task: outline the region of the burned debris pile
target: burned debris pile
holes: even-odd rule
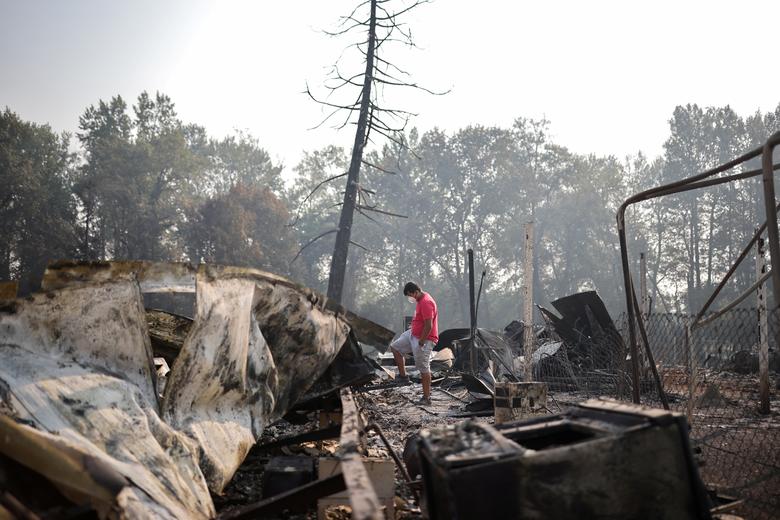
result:
[[[551,391],[596,393],[601,389],[614,389],[625,377],[627,350],[621,335],[608,313],[604,304],[594,290],[564,297],[551,302],[556,312],[540,307],[539,309],[546,322],[545,326],[536,327],[533,332],[534,346],[531,359],[532,379],[546,383]],[[517,382],[524,378],[524,365],[525,350],[523,341],[525,324],[513,320],[501,333],[476,327],[473,342],[467,329],[451,329],[442,333],[442,338],[449,339],[446,343],[454,352],[454,369],[459,372],[468,388],[476,395],[493,398],[495,382]]]
[[[535,351],[533,362],[535,379],[547,382],[551,389],[563,391],[593,391],[603,387],[616,388],[616,379],[624,377],[627,349],[620,333],[609,315],[603,302],[595,291],[588,291],[553,300],[552,305],[559,315],[545,308],[539,309],[547,324],[547,340]]]
[[[547,400],[547,386],[524,382],[522,351],[515,334],[463,328],[443,332],[433,360],[433,400],[427,407],[416,402],[418,386],[396,381],[391,353],[383,353],[392,333],[279,276],[255,270],[220,266],[136,262],[62,263],[52,265],[45,275],[43,292],[24,299],[3,300],[0,316],[0,514],[11,517],[148,518],[215,518],[236,520],[265,517],[334,518],[464,518],[532,516],[538,518],[621,516],[665,518],[708,517],[714,504],[702,485],[688,444],[686,420],[678,414],[612,403],[590,402],[568,409]],[[612,369],[614,326],[594,294],[557,302],[553,329],[534,334],[541,345],[533,354],[534,377],[545,376],[544,368],[565,361],[569,380],[550,380],[564,389],[593,371]],[[144,307],[144,294],[194,294],[192,317]]]

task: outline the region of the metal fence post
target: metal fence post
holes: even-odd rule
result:
[[[760,283],[757,288],[757,303],[759,338],[759,374],[760,412],[768,415],[770,411],[769,392],[768,361],[768,330],[767,307],[765,296],[764,284]],[[766,263],[764,245],[764,238],[758,238],[756,245],[756,275],[759,281],[766,272]]]
[[[641,251],[640,256],[640,283],[639,281],[640,289],[639,314],[643,323],[647,326],[647,321],[649,317],[649,303],[647,287],[647,270],[645,253]],[[639,351],[640,365],[640,370],[643,377],[647,377],[647,370],[649,367],[649,362],[646,353],[642,350]],[[647,347],[649,350],[649,345]]]
[[[524,333],[524,382],[533,382],[532,363],[533,350],[534,345],[533,322],[533,222],[528,222],[525,226],[525,256],[524,277],[525,281],[524,300],[524,309],[523,316],[525,324]]]
[[[693,330],[691,326],[691,317],[685,317],[685,348],[688,373],[688,391],[687,418],[690,425],[693,421],[693,410],[695,405],[694,401],[696,381],[696,375],[695,358],[693,350]]]
[[[476,347],[476,326],[477,318],[476,314],[475,297],[474,264],[473,249],[467,249],[468,263],[469,291],[470,323],[470,349],[469,356],[471,373],[476,373],[478,369],[478,361]]]
[[[643,319],[647,320],[650,310],[650,305],[647,284],[647,270],[645,253],[643,251],[640,255],[640,303]]]

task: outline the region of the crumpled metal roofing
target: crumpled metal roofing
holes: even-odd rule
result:
[[[215,266],[134,262],[60,264],[48,270],[43,282],[46,292],[0,305],[0,408],[5,417],[0,422],[0,451],[43,474],[77,502],[90,502],[102,517],[206,518],[216,514],[209,491],[220,493],[266,426],[283,415],[332,362],[351,330],[344,316],[326,308],[325,298],[280,277],[257,270]],[[141,292],[195,291],[196,309],[193,325],[170,372],[162,400],[156,394],[153,360]],[[392,334],[372,323],[371,335]],[[38,460],[42,449],[49,459]]]

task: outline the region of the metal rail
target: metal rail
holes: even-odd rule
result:
[[[632,398],[635,403],[640,403],[638,346],[636,328],[638,324],[646,352],[650,350],[632,281],[627,248],[625,214],[628,207],[636,203],[672,194],[679,193],[762,175],[766,216],[766,224],[770,249],[771,274],[776,305],[780,305],[780,244],[777,217],[778,206],[775,198],[774,187],[774,171],[780,169],[780,164],[773,164],[773,150],[780,142],[780,131],[770,137],[763,145],[717,167],[691,177],[644,191],[629,197],[619,208],[616,216],[621,252],[621,256],[628,321],[632,371]],[[760,234],[759,231],[720,284],[697,317],[698,322],[739,264],[747,255],[750,248]],[[713,179],[711,177],[727,171],[758,156],[762,156],[762,168]],[[655,381],[659,388],[659,394],[664,394],[657,376],[654,370]],[[735,305],[734,301],[725,307]]]

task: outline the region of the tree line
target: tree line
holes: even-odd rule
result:
[[[662,155],[651,159],[640,152],[625,158],[574,153],[551,139],[549,121],[519,118],[508,128],[473,125],[451,132],[406,130],[365,153],[342,302],[348,307],[396,330],[412,310],[399,293],[404,281],[416,280],[439,301],[442,328],[462,326],[468,322],[467,248],[474,248],[479,271],[486,271],[479,312],[481,325],[498,329],[521,315],[521,299],[524,223],[534,220],[536,262],[534,293],[541,304],[578,291],[597,289],[613,314],[622,311],[622,286],[615,214],[622,201],[637,191],[686,177],[722,163],[759,144],[780,127],[780,108],[743,117],[729,107],[703,107],[693,104],[675,108]],[[56,259],[132,259],[210,262],[256,267],[282,274],[325,292],[334,237],[326,231],[337,228],[344,185],[326,181],[347,172],[350,155],[338,145],[306,152],[288,174],[248,132],[215,138],[201,126],[181,121],[169,96],[142,93],[131,107],[119,96],[86,108],[79,120],[76,153],[71,149],[71,136],[22,119],[7,107],[0,117],[0,280],[18,280],[22,295],[36,290],[46,263]],[[650,287],[656,306],[671,312],[697,310],[764,217],[760,181],[751,179],[643,203],[628,214],[630,248],[635,259],[641,250],[647,253]],[[752,283],[754,273],[745,267],[725,297]]]

